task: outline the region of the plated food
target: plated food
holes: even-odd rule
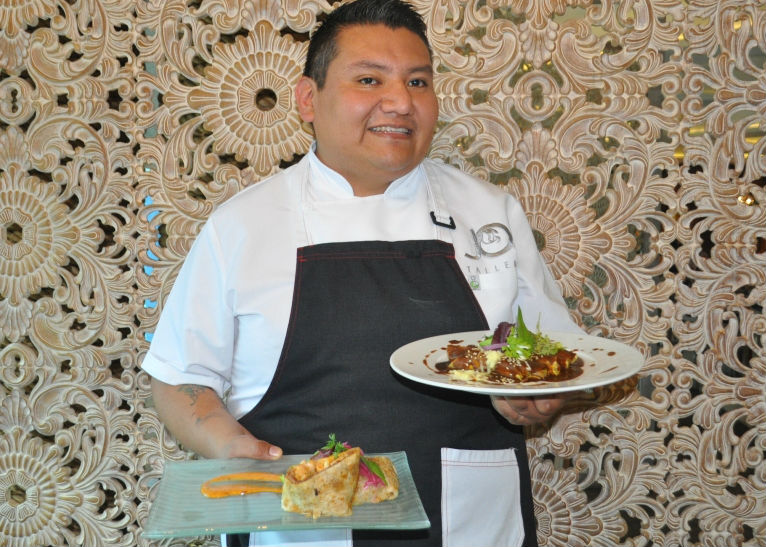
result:
[[[576,377],[582,373],[582,363],[577,354],[539,331],[532,332],[526,326],[519,308],[516,324],[505,322],[500,323],[493,333],[475,344],[462,344],[454,340],[446,345],[447,360],[435,364],[436,371],[446,373],[458,380],[497,384],[568,380]]]
[[[367,458],[359,447],[352,447],[348,444],[337,441],[331,434],[328,443],[311,458],[289,468],[285,474],[282,495],[282,508],[286,511],[296,512],[315,518],[326,516],[347,516],[351,514],[353,506],[365,503],[376,503],[395,498],[398,494],[398,478],[391,460],[384,456]]]
[[[391,354],[390,365],[394,372],[411,381],[428,386],[477,394],[510,397],[548,396],[559,393],[586,390],[620,381],[639,373],[644,363],[644,357],[638,349],[614,339],[588,335],[581,332],[541,331],[535,333],[536,339],[541,340],[546,337],[568,351],[575,354],[577,358],[557,373],[542,380],[529,375],[522,381],[515,379],[497,380],[489,377],[488,372],[463,366],[464,370],[455,361],[458,356],[454,353],[450,356],[447,349],[451,346],[473,346],[483,351],[488,350],[495,335],[485,330],[447,333],[412,341],[398,348]],[[539,365],[553,368],[554,364],[541,362],[537,364],[529,363],[531,369]],[[448,365],[454,362],[452,372]]]
[[[430,524],[414,482],[406,453],[400,451],[364,455],[371,460],[383,455],[394,465],[398,485],[396,498],[377,503],[354,504],[352,515],[344,517],[325,517],[314,519],[298,513],[284,511],[281,506],[281,493],[262,493],[211,498],[200,493],[201,483],[210,478],[258,472],[269,472],[280,478],[289,467],[311,458],[312,454],[285,454],[281,459],[257,461],[245,458],[223,459],[197,459],[166,462],[141,534],[146,538],[154,540],[169,538],[192,537],[241,533],[247,531],[278,531],[327,529],[380,530],[408,530],[427,529]],[[259,485],[281,487],[281,477],[277,483],[262,481],[247,481]]]
[[[302,514],[316,518],[323,516],[349,516],[352,512],[352,501],[358,479],[361,454],[361,450],[357,447],[321,458],[305,460],[289,468],[284,476],[281,504],[283,510]]]
[[[360,470],[363,470],[371,464],[379,470],[383,477],[378,476],[376,472],[369,471],[374,477],[367,473],[358,480],[352,501],[352,505],[358,505],[372,503],[377,503],[397,498],[399,491],[399,479],[394,464],[391,459],[385,456],[372,456],[367,459],[366,465],[363,458]]]
[[[333,434],[327,443],[311,457],[289,467],[284,474],[245,472],[222,475],[206,481],[200,489],[203,495],[213,498],[266,492],[281,493],[281,506],[284,511],[299,513],[315,519],[328,516],[350,516],[354,505],[373,503],[394,499],[398,496],[399,482],[395,467],[390,459],[384,456],[366,457],[360,447],[352,447],[347,443],[337,441]]]

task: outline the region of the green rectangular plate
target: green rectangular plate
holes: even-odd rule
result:
[[[383,529],[399,530],[428,528],[430,524],[422,505],[404,452],[382,453],[391,459],[399,476],[400,490],[396,499],[374,504],[355,506],[352,515],[347,517],[322,517],[316,520],[299,514],[286,512],[281,509],[280,494],[262,493],[213,499],[204,496],[199,492],[202,483],[219,475],[245,471],[260,471],[282,474],[290,466],[310,457],[310,455],[287,455],[276,461],[260,461],[245,459],[223,460],[196,460],[180,462],[167,462],[143,532],[144,537],[153,539],[279,530],[295,530],[328,528]]]

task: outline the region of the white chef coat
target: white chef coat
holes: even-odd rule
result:
[[[230,412],[238,419],[252,409],[266,392],[276,370],[291,311],[297,247],[332,242],[383,240],[443,239],[454,244],[458,264],[467,279],[491,327],[502,321],[514,321],[520,305],[528,324],[538,324],[542,329],[581,332],[569,317],[564,301],[537,248],[523,209],[515,198],[494,186],[429,158],[408,174],[392,182],[383,194],[357,198],[344,178],[320,162],[312,150],[299,163],[238,193],[213,213],[192,246],[169,295],[142,367],[151,375],[168,384],[197,384],[211,387],[223,398]],[[518,470],[514,450],[482,451],[457,450],[442,448],[442,523],[444,547],[519,545],[523,539],[518,487]],[[335,530],[251,533],[251,545],[304,545],[351,546],[350,530]],[[482,484],[483,499],[497,500],[483,516],[503,525],[492,529],[478,524],[466,507],[465,484]],[[436,226],[431,217],[432,210],[437,221],[456,226],[454,230]]]
[[[168,384],[196,384],[211,387],[224,399],[230,412],[238,419],[252,409],[267,390],[277,365],[289,319],[295,271],[296,248],[310,244],[345,241],[435,239],[445,232],[451,236],[460,268],[475,290],[475,295],[491,327],[502,321],[515,321],[517,306],[521,306],[527,323],[544,329],[581,332],[570,318],[563,299],[537,248],[525,215],[516,198],[492,185],[429,158],[407,175],[392,182],[383,194],[357,198],[346,179],[320,162],[312,150],[299,163],[236,194],[213,213],[192,246],[167,299],[142,368],[151,375]],[[425,177],[438,178],[447,210],[456,225],[455,230],[439,230],[432,221],[433,197],[429,192]]]

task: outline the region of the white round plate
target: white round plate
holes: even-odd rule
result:
[[[568,350],[575,351],[583,362],[583,373],[576,378],[560,381],[541,381],[512,384],[500,384],[455,380],[447,374],[436,372],[435,364],[447,360],[446,348],[449,342],[464,345],[477,343],[491,333],[487,331],[473,331],[436,336],[415,341],[400,347],[391,355],[390,364],[395,372],[413,381],[437,387],[490,395],[517,396],[547,395],[563,392],[589,389],[617,382],[636,374],[644,364],[644,357],[637,349],[614,340],[587,335],[553,331],[544,333],[552,339],[559,342]]]

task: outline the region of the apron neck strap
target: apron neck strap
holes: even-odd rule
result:
[[[437,231],[437,238],[446,242],[453,243],[452,233],[457,228],[453,217],[449,214],[439,176],[433,164],[428,161],[424,161],[421,165],[425,171],[426,177],[426,186],[430,210],[430,217]]]

